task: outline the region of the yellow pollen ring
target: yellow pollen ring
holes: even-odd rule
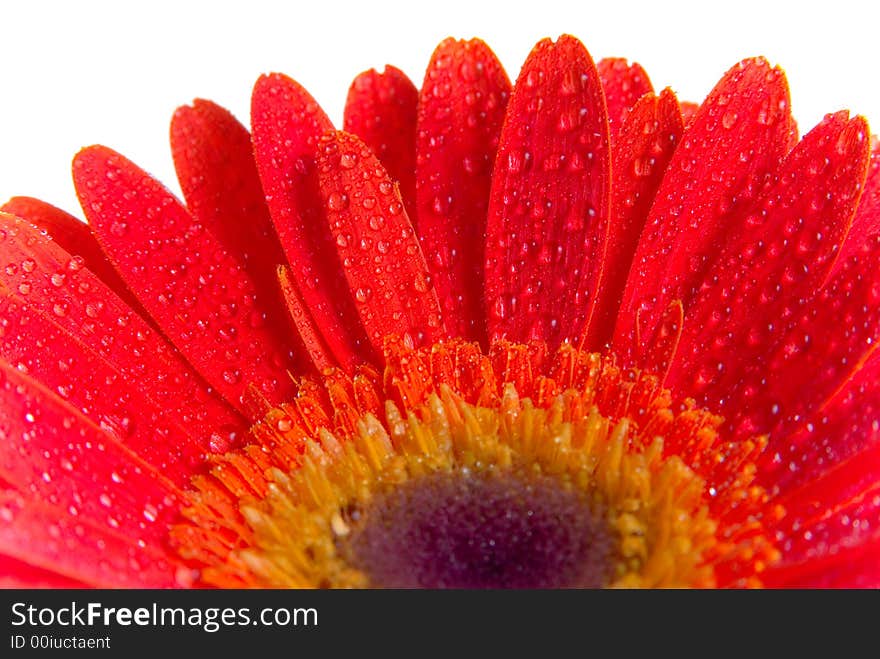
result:
[[[780,556],[765,528],[783,512],[754,481],[754,462],[767,445],[765,436],[731,443],[718,434],[722,419],[689,400],[677,401],[652,373],[620,367],[613,358],[563,344],[551,354],[542,343],[524,345],[495,340],[486,354],[478,345],[455,339],[419,348],[389,336],[383,372],[364,364],[351,375],[329,369],[319,378],[300,378],[296,398],[270,409],[252,429],[249,444],[214,459],[209,472],[194,477],[182,521],[171,529],[170,541],[185,561],[199,571],[202,584],[226,587],[340,587],[384,585],[349,549],[378,529],[397,527],[386,503],[407,502],[412,495],[448,518],[430,497],[442,481],[440,499],[454,506],[462,502],[448,494],[464,482],[476,502],[474,510],[459,506],[456,510],[490,525],[496,508],[470,486],[481,478],[497,501],[504,487],[531,506],[534,491],[550,492],[543,502],[575,499],[588,513],[572,526],[545,506],[543,513],[571,538],[599,537],[602,545],[578,544],[590,555],[584,565],[602,563],[601,584],[614,587],[760,587],[760,573]],[[469,537],[470,527],[432,527],[434,535],[449,531]],[[523,553],[511,552],[510,561],[523,563]],[[440,553],[428,556],[431,565],[440,565]],[[513,534],[532,533],[525,522]],[[402,507],[404,517],[418,506]]]
[[[273,469],[267,496],[241,508],[254,533],[253,546],[238,553],[240,558],[265,586],[277,587],[371,587],[370,576],[349,564],[339,550],[339,541],[354,532],[358,524],[346,511],[369,510],[372,497],[435,473],[467,475],[473,473],[516,474],[521,477],[552,476],[562,488],[582,493],[604,511],[605,522],[617,539],[608,587],[709,587],[714,585],[713,569],[704,560],[715,543],[716,526],[703,501],[703,482],[678,457],[663,458],[662,440],[653,438],[642,451],[632,451],[631,424],[627,418],[613,423],[594,410],[579,422],[565,421],[566,394],[559,396],[549,409],[535,408],[529,399],[520,399],[513,385],[505,386],[500,408],[478,407],[464,402],[447,387],[429,396],[423,408],[404,415],[394,403],[386,402],[385,424],[369,413],[358,420],[356,435],[343,443],[324,431],[321,443],[313,442],[301,468],[288,473]]]

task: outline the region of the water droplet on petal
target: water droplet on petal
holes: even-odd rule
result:
[[[335,211],[342,211],[348,206],[349,200],[347,195],[333,191],[327,198],[327,204],[329,209]]]
[[[722,126],[726,129],[731,129],[736,123],[738,119],[738,115],[734,112],[726,112],[722,118]]]

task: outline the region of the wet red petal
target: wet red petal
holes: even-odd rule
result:
[[[627,116],[612,147],[612,207],[603,283],[599,293],[594,348],[600,348],[611,337],[632,260],[642,230],[667,166],[681,137],[683,129],[681,116],[675,96],[667,88],[659,97],[649,94],[642,97]]]
[[[31,565],[25,562],[6,555],[0,555],[0,589],[17,588],[58,589],[78,589],[88,587],[86,583],[61,575],[56,572]],[[14,497],[14,493],[2,493],[0,497]]]
[[[880,545],[880,483],[876,480],[880,469],[880,443],[875,443],[871,448],[838,465],[822,477],[808,482],[779,499],[787,514],[778,525],[779,544],[784,554],[783,562],[769,574],[771,579],[799,585],[822,583],[851,587],[870,580],[876,585],[880,578],[880,572],[876,565],[869,568],[865,556],[876,556]],[[863,569],[853,570],[853,562]]]
[[[625,290],[615,332],[615,348],[625,348],[633,341],[636,310],[641,309],[640,320],[643,334],[652,335],[661,315],[672,299],[681,299],[686,310],[714,252],[724,244],[731,219],[747,211],[773,171],[791,147],[794,136],[789,110],[788,88],[783,73],[760,58],[742,61],[726,74],[704,102],[671,159],[637,248]]]
[[[278,266],[286,264],[286,258],[277,237],[267,206],[254,159],[252,142],[248,131],[227,110],[209,101],[197,99],[192,106],[183,106],[176,111],[171,124],[171,142],[175,165],[188,208],[201,225],[215,236],[226,250],[253,279],[268,326],[275,335],[279,344],[290,343],[290,328],[278,295],[276,273]],[[308,359],[295,350],[294,362],[307,368]]]
[[[761,478],[778,490],[783,491],[814,481],[843,461],[849,460],[859,453],[880,442],[880,352],[874,349],[863,365],[854,365],[855,372],[838,391],[825,402],[795,423],[789,422],[789,426],[801,424],[799,429],[774,441],[773,450],[768,452],[759,464]]]
[[[269,399],[278,402],[292,394],[292,383],[284,373],[290,362],[289,348],[283,347],[265,323],[266,308],[259,304],[254,283],[210,231],[206,231],[167,190],[125,158],[104,147],[96,146],[82,150],[74,160],[74,179],[81,203],[99,242],[146,310],[185,357],[230,403],[240,409],[243,390],[255,383]]]
[[[763,575],[764,585],[774,588],[863,589],[880,589],[880,538],[873,542],[860,545],[851,549],[838,549],[835,554],[818,558],[812,558],[802,563],[775,567]]]
[[[802,385],[802,373],[815,373],[801,361],[794,367],[793,378],[784,378],[768,358],[773,348],[805,314],[814,314],[812,297],[827,278],[855,211],[869,156],[865,121],[860,118],[849,120],[844,112],[826,118],[798,144],[781,166],[777,180],[761,196],[750,215],[732,224],[726,245],[708,271],[702,287],[687,310],[679,357],[668,379],[674,389],[678,384],[700,400],[723,401],[730,407],[721,407],[731,419],[747,410],[753,432],[767,433],[778,419],[773,413],[774,406],[790,407],[795,398],[806,404],[822,393],[813,375],[809,382],[810,396],[784,392]],[[841,316],[834,316],[832,332],[807,322],[807,341],[827,335],[837,337]],[[818,339],[813,351],[825,358],[835,341]],[[787,360],[799,347],[791,336],[783,350]],[[773,375],[772,382],[766,384],[768,369]],[[824,304],[839,304],[834,299]]]
[[[357,364],[373,357],[348,290],[332,240],[322,213],[322,200],[315,168],[315,157],[318,140],[324,132],[332,129],[332,124],[313,98],[298,83],[280,74],[260,77],[255,86],[251,105],[253,138],[256,162],[274,225],[291,267],[291,273],[329,349],[340,364],[350,370]]]
[[[608,146],[608,128],[603,93],[595,66],[580,41],[564,35],[555,43],[545,39],[534,48],[523,67],[511,97],[499,147],[488,216],[485,278],[490,338],[506,337],[512,341],[545,340],[553,347],[592,328],[590,321],[605,254],[610,196],[610,152]]]
[[[69,255],[51,240],[24,221],[0,214],[0,241],[7,263],[0,270],[0,284],[43,316],[51,318],[59,330],[76,338],[90,354],[104,362],[123,379],[134,384],[144,395],[164,410],[166,416],[186,426],[200,441],[202,446],[211,450],[225,450],[234,437],[244,430],[243,419],[210,393],[207,387],[178,355],[145,321],[122,302],[94,275],[84,267],[81,259]],[[89,376],[76,365],[68,365],[70,381],[89,382]],[[111,383],[88,393],[92,396],[106,396]],[[57,364],[59,375],[64,371],[65,364]],[[46,358],[44,363],[49,369],[52,363]],[[39,333],[30,339],[40,340]]]
[[[418,89],[402,71],[392,66],[386,66],[381,74],[374,69],[358,74],[349,89],[344,112],[344,130],[361,138],[377,156],[392,178],[398,182],[407,212],[411,218],[415,218],[416,158],[415,141],[419,94]]]
[[[96,275],[111,289],[128,304],[140,312],[141,307],[102,251],[87,224],[62,210],[37,199],[26,197],[14,197],[1,207],[0,210],[17,216],[44,230],[69,254],[82,257],[85,266]]]
[[[0,494],[0,552],[90,586],[109,588],[177,588],[186,583],[175,576],[189,573],[160,549],[149,544],[141,548],[129,538],[112,531],[104,525],[98,526],[67,513],[55,506],[27,500],[15,493]]]
[[[833,397],[865,366],[880,340],[880,282],[877,275],[880,270],[880,236],[876,236],[871,250],[850,259],[815,299],[803,309],[798,309],[787,325],[789,329],[772,351],[757,354],[753,369],[745,370],[743,386],[732,393],[732,409],[739,411],[732,420],[741,433],[753,428],[769,431],[784,445],[787,437],[803,425],[806,419]],[[773,378],[765,378],[768,372],[773,374]]]
[[[878,233],[880,233],[880,148],[875,147],[865,183],[864,190],[854,217],[851,228],[834,268],[835,273],[839,270],[842,264],[855,254]]]
[[[483,239],[496,152],[511,86],[506,74],[492,51],[481,40],[461,41],[446,39],[435,50],[427,70],[419,102],[417,148],[417,185],[418,216],[413,218],[450,334],[486,343],[485,306],[483,299]]]
[[[597,63],[597,70],[601,80],[606,102],[611,140],[613,145],[629,113],[642,96],[653,91],[653,87],[645,70],[637,63],[630,64],[625,58],[604,58]]]
[[[676,353],[683,327],[683,310],[681,302],[676,300],[670,306],[662,318],[653,337],[650,342],[646,344],[646,350],[639,360],[638,367],[657,376],[662,384]]]
[[[318,169],[326,214],[352,297],[356,300],[360,317],[375,350],[382,350],[385,337],[390,334],[408,335],[419,344],[434,342],[445,336],[439,306],[421,250],[394,183],[369,148],[355,136],[340,131],[327,134],[320,142],[318,157]]]
[[[289,313],[290,318],[313,365],[318,371],[322,371],[333,366],[335,361],[323,341],[319,330],[316,326],[295,282],[290,275],[289,269],[285,267],[280,267],[277,272],[278,282]]]
[[[680,106],[683,119],[683,123],[686,128],[690,126],[697,114],[700,106],[696,103],[688,101],[681,101]]]
[[[253,156],[253,149],[249,133],[227,110],[209,101],[197,99],[192,106],[179,107],[172,119],[170,133],[172,152],[180,185],[189,210],[202,226],[214,235],[228,253],[237,259],[253,279],[258,291],[275,291],[277,266],[287,263],[271,221]],[[274,327],[287,329],[283,314],[275,313],[272,319]],[[274,297],[270,297],[271,302],[264,305],[270,315],[277,307]]]
[[[192,434],[194,429],[187,426],[150,397],[149,392],[139,381],[127,379],[109,362],[56,323],[54,314],[40,311],[35,306],[26,304],[26,296],[16,295],[7,290],[0,294],[0,316],[3,322],[3,330],[0,334],[0,357],[54,392],[142,458],[160,470],[179,487],[184,487],[192,476],[203,464],[208,445],[204,438]]]
[[[167,537],[168,524],[176,518],[180,493],[167,478],[57,395],[4,361],[0,361],[0,408],[10,412],[0,422],[0,473],[20,491],[64,509],[71,515],[128,538],[130,542],[141,541],[157,548],[163,547]]]

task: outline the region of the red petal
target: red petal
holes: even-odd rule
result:
[[[596,320],[597,329],[595,347],[600,347],[610,339],[632,261],[640,235],[669,161],[681,137],[683,129],[681,116],[675,96],[667,88],[659,97],[649,94],[642,97],[627,116],[612,147],[612,222],[609,230],[605,277],[600,291]]]
[[[733,392],[731,409],[743,410],[733,420],[744,433],[756,428],[773,433],[784,444],[784,439],[801,426],[806,418],[832,398],[863,368],[880,341],[880,282],[877,277],[880,267],[880,236],[876,236],[871,250],[851,259],[816,298],[789,321],[790,330],[782,336],[772,352],[758,355],[754,369],[746,372],[743,386]],[[746,397],[758,387],[759,378],[769,372],[774,376],[761,388],[753,402]]]
[[[662,384],[676,353],[682,331],[683,321],[683,310],[681,302],[676,300],[670,306],[662,318],[653,338],[646,346],[646,351],[640,358],[638,366],[642,369],[658,376]]]
[[[848,235],[834,268],[835,273],[840,270],[841,265],[854,255],[880,231],[880,147],[875,147],[872,156],[863,192]]]
[[[796,396],[785,393],[803,383],[802,373],[814,373],[802,362],[793,368],[792,379],[783,378],[777,369],[768,365],[768,356],[803,313],[814,313],[812,299],[827,277],[855,211],[869,156],[864,119],[848,120],[845,112],[826,118],[799,143],[782,165],[777,180],[761,196],[752,213],[731,225],[727,243],[708,271],[705,282],[686,314],[680,357],[669,376],[669,384],[707,401],[725,400],[729,417],[747,411],[757,433],[765,433],[777,420],[771,411],[774,405],[785,407]],[[837,334],[839,315],[826,328],[810,327],[812,337]],[[797,347],[792,336],[784,350],[787,358]],[[818,395],[817,384],[811,377],[810,390]],[[830,342],[820,338],[819,345],[830,348]],[[758,399],[752,400],[752,390],[761,392]],[[764,385],[770,367],[772,382]],[[736,386],[741,395],[730,392]],[[812,395],[800,401],[816,400]]]
[[[880,539],[851,549],[837,549],[836,553],[818,558],[812,558],[798,564],[775,566],[762,575],[764,585],[772,588],[859,589],[880,589]]]
[[[801,426],[797,431],[779,438],[758,464],[760,477],[776,490],[784,492],[796,487],[815,481],[839,464],[880,443],[880,353],[875,349],[865,362],[835,395],[800,420]]]
[[[69,255],[48,238],[26,222],[7,216],[0,216],[0,250],[7,265],[0,269],[0,285],[25,300],[34,311],[52,319],[59,329],[78,339],[89,353],[102,360],[123,379],[135,384],[145,396],[162,408],[168,418],[177,420],[199,438],[203,447],[219,451],[226,450],[231,438],[243,431],[243,420],[221,401],[217,399],[174,350],[144,320],[125,305],[89,271],[83,267],[81,259]],[[75,366],[69,374],[71,379],[87,381],[88,377]],[[64,370],[64,364],[58,364],[59,373]]]
[[[489,336],[523,342],[533,339],[545,339],[551,347],[590,330],[596,293],[605,255],[610,197],[610,154],[608,146],[608,126],[602,89],[595,66],[580,41],[564,35],[555,43],[544,39],[532,50],[516,82],[502,133],[489,206],[486,249],[486,301],[489,311]]]
[[[352,297],[357,301],[360,317],[375,350],[381,350],[387,335],[408,335],[418,343],[432,343],[445,335],[437,299],[421,250],[394,184],[371,151],[355,136],[340,131],[327,134],[320,142],[318,159],[319,175],[327,216]]]
[[[131,542],[142,541],[150,546],[161,547],[166,540],[169,524],[177,517],[180,493],[161,473],[138,457],[109,433],[104,431],[61,398],[15,368],[0,359],[0,408],[6,412],[0,426],[0,473],[21,492],[26,492],[34,498],[68,510],[70,515],[127,538]]]
[[[430,270],[450,335],[486,343],[485,308],[483,297],[483,244],[494,162],[511,84],[494,54],[481,40],[461,41],[446,39],[435,51],[427,70],[420,98],[417,146],[417,187],[418,215],[415,223]]]
[[[277,274],[279,285],[287,307],[290,318],[303,344],[303,348],[308,354],[315,368],[320,372],[332,367],[335,363],[333,358],[323,341],[320,333],[295,283],[290,275],[289,269],[285,267],[279,267]]]
[[[259,294],[268,327],[273,331],[279,344],[290,343],[290,326],[279,302],[276,274],[277,266],[286,264],[286,258],[277,237],[266,203],[253,155],[253,147],[249,133],[227,110],[209,101],[196,99],[192,107],[184,106],[176,111],[171,124],[171,142],[175,165],[188,208],[201,225],[211,233],[250,276]],[[297,365],[307,369],[310,361],[299,351],[295,351],[294,358]]]
[[[168,191],[129,161],[106,147],[95,146],[83,150],[74,159],[74,178],[79,198],[99,242],[152,318],[206,380],[233,405],[240,409],[243,390],[255,383],[270,400],[280,401],[293,395],[293,384],[284,372],[290,364],[289,348],[282,347],[265,323],[265,307],[258,302],[255,284],[217,239],[188,213]]]
[[[812,481],[782,497],[779,502],[786,510],[786,516],[781,520],[777,533],[784,558],[774,578],[784,582],[802,584],[825,580],[840,585],[854,586],[861,579],[880,580],[880,571],[875,564],[872,568],[855,572],[847,569],[847,562],[860,562],[866,567],[863,560],[866,554],[876,556],[880,542],[880,486],[880,443],[875,443],[871,448],[844,462],[820,478]]]
[[[652,335],[661,315],[673,299],[681,299],[686,310],[713,254],[726,240],[726,230],[732,218],[745,212],[791,146],[793,133],[787,85],[782,70],[772,68],[761,58],[741,62],[726,74],[704,102],[671,159],[637,248],[627,283],[615,332],[615,348],[626,350],[633,339],[636,310],[641,309],[640,322],[645,335]]]
[[[13,588],[60,589],[79,589],[87,587],[85,583],[66,577],[55,572],[34,566],[10,556],[0,555],[0,588],[4,589]],[[15,496],[11,493],[2,493],[0,497]]]
[[[124,536],[65,513],[57,507],[27,500],[17,494],[5,493],[0,496],[0,552],[87,585],[105,588],[171,588],[183,585],[175,576],[190,573],[174,562],[162,550],[148,545],[142,548]]]
[[[196,99],[192,105],[178,108],[171,122],[170,135],[175,167],[188,208],[198,222],[212,233],[228,252],[238,260],[250,275],[259,291],[275,291],[277,285],[275,274],[277,266],[286,263],[271,220],[253,157],[253,149],[249,133],[227,110],[209,101]],[[279,328],[287,329],[282,314],[276,312],[274,320]],[[266,304],[267,312],[272,313],[278,305]]]
[[[653,87],[645,70],[637,63],[630,64],[625,58],[605,58],[598,62],[597,69],[602,85],[606,101],[612,146],[629,113],[641,97],[653,91]]]
[[[696,103],[688,101],[680,101],[680,108],[682,113],[684,128],[689,128],[698,113],[700,106]]]
[[[26,296],[15,295],[7,290],[0,298],[0,317],[3,321],[3,330],[0,334],[0,357],[56,393],[93,422],[163,473],[179,487],[185,487],[194,473],[203,465],[208,446],[204,438],[192,434],[193,430],[149,396],[150,392],[140,381],[126,379],[113,365],[55,322],[55,314],[39,311],[35,306],[27,304]]]
[[[331,237],[322,214],[322,201],[315,169],[315,156],[319,137],[333,125],[312,97],[296,82],[280,74],[260,77],[255,86],[251,106],[255,157],[272,219],[291,268],[291,273],[329,349],[341,365],[351,370],[356,364],[373,358],[354,304],[351,299]]]
[[[416,124],[419,95],[418,89],[402,71],[392,66],[386,66],[381,74],[374,69],[358,74],[349,89],[344,114],[344,130],[362,139],[377,156],[392,178],[398,181],[406,209],[411,218],[415,217]]]
[[[57,244],[70,254],[80,256],[83,260],[85,266],[96,275],[121,298],[130,306],[141,312],[141,307],[104,254],[91,232],[87,224],[62,210],[40,200],[27,197],[14,197],[1,207],[0,210],[24,219],[48,233]]]

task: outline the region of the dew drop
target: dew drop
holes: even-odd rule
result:
[[[515,152],[511,152],[508,154],[507,167],[508,171],[513,175],[522,171],[524,167],[525,159],[522,154]]]
[[[343,211],[348,205],[349,201],[348,196],[342,193],[334,192],[328,196],[327,201],[328,208],[333,211]]]
[[[577,113],[573,111],[569,111],[567,112],[561,112],[556,127],[557,131],[561,133],[568,133],[579,125],[579,117]]]
[[[358,154],[351,152],[346,152],[341,155],[339,162],[341,167],[345,169],[352,169],[357,165],[358,161]]]
[[[633,168],[634,174],[638,177],[645,177],[650,176],[652,171],[655,160],[653,158],[639,157],[633,161]]]
[[[98,301],[93,303],[88,303],[85,307],[85,311],[86,315],[90,318],[97,318],[103,308],[103,302]]]
[[[445,215],[449,212],[451,204],[451,197],[447,196],[439,195],[434,198],[432,206],[434,213],[441,216]]]
[[[738,119],[738,115],[734,112],[730,111],[725,113],[722,117],[722,126],[726,129],[731,129],[736,123]]]
[[[494,318],[498,320],[504,320],[507,315],[507,307],[504,300],[502,296],[499,296],[493,303],[491,308],[491,312]]]

